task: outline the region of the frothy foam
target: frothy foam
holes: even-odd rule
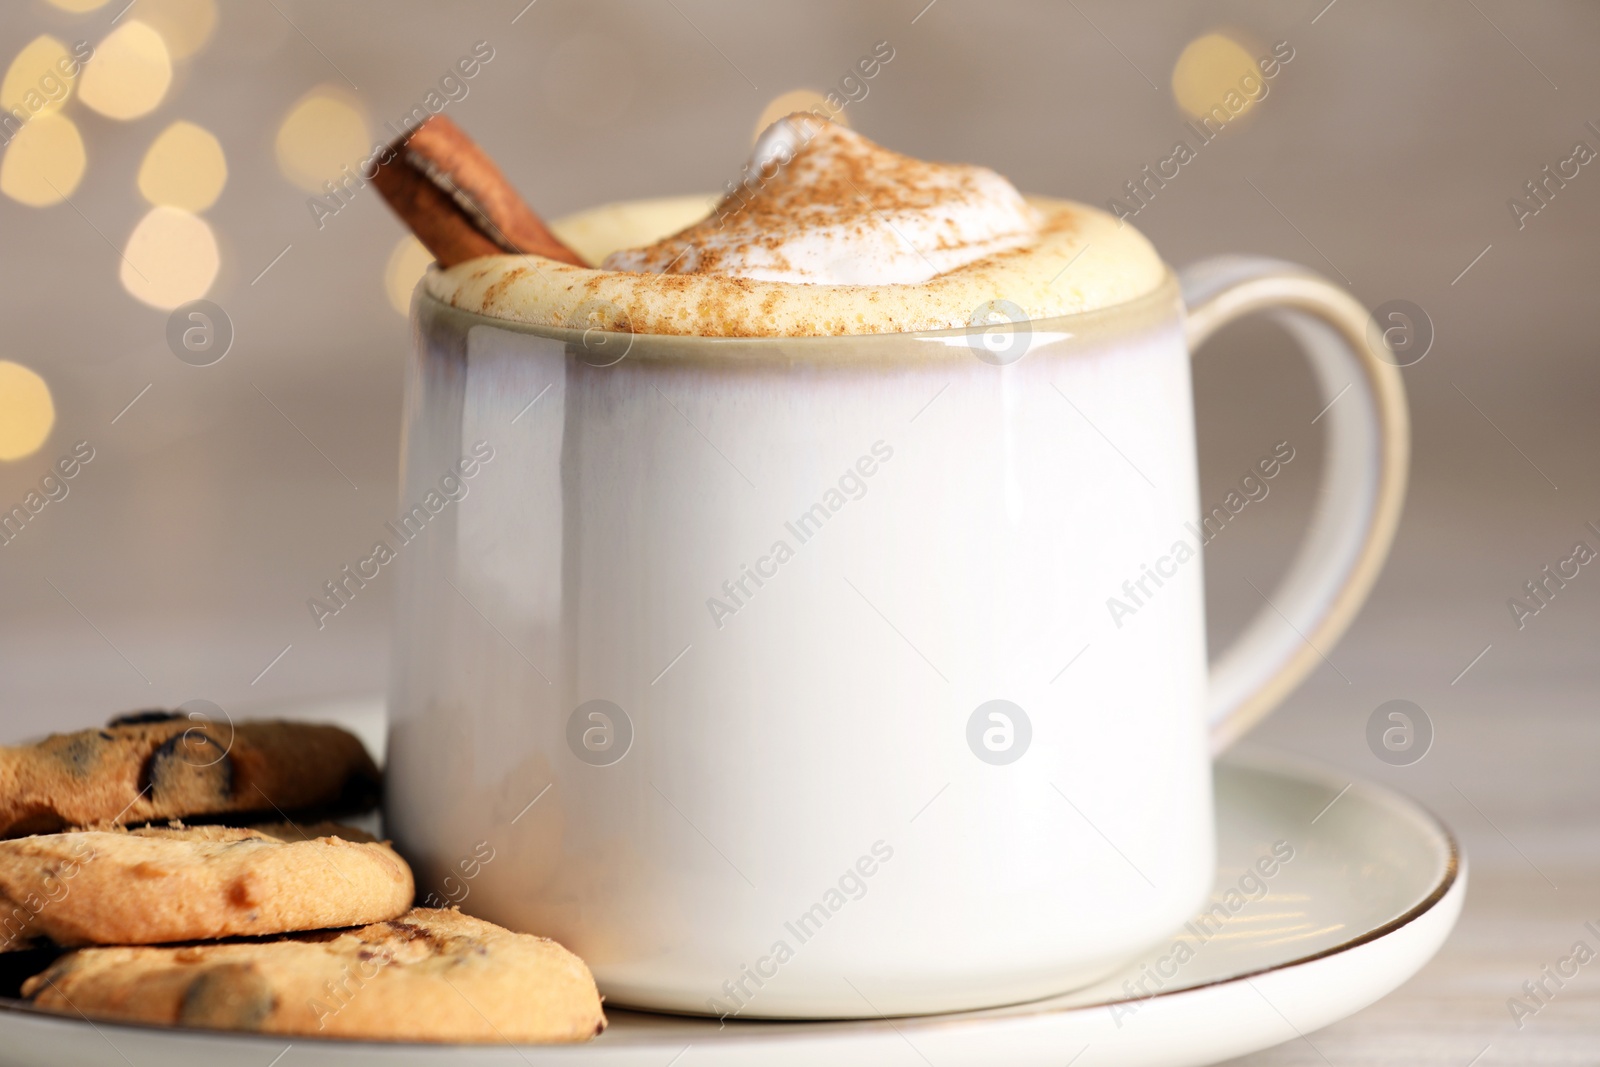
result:
[[[490,256],[427,274],[423,285],[435,298],[465,310],[530,325],[711,337],[830,336],[947,329],[987,323],[995,301],[1005,301],[1033,320],[1073,314],[1127,302],[1156,290],[1169,273],[1155,251],[1133,227],[1080,203],[1019,195],[1004,179],[984,168],[927,164],[880,148],[849,130],[793,117],[763,136],[742,192],[716,202],[709,215],[707,197],[685,197],[608,205],[551,223],[555,234],[600,269],[577,267],[536,256]]]
[[[1009,182],[988,168],[923,162],[882,148],[853,131],[803,112],[776,121],[759,139],[745,173],[749,176],[701,222],[645,247],[614,252],[602,264],[609,270],[682,274],[708,274],[775,282],[840,285],[916,284],[987,256],[1031,243],[1038,237],[1038,216]]]

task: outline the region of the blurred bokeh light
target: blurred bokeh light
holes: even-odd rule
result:
[[[415,236],[408,234],[395,245],[388,258],[384,273],[384,285],[390,304],[403,316],[408,316],[412,292],[434,258]]]
[[[214,0],[139,0],[136,10],[137,17],[157,31],[163,39],[172,59],[183,59],[196,53],[207,43],[217,24],[218,10]]]
[[[205,295],[215,278],[220,265],[219,251],[213,231],[206,221],[191,213],[174,207],[162,205],[152,208],[135,227],[128,239],[120,266],[120,279],[127,291],[139,300],[158,308],[169,309]]]
[[[1253,77],[1256,84],[1262,84],[1261,73],[1250,50],[1233,37],[1214,31],[1191,41],[1178,56],[1172,74],[1172,87],[1175,100],[1182,111],[1191,117],[1200,117],[1220,105],[1230,92],[1238,94],[1245,104],[1233,117],[1249,114],[1257,101],[1241,88],[1241,82]]]
[[[43,207],[58,203],[73,193],[86,170],[86,154],[84,144],[76,126],[68,117],[54,113],[44,113],[33,118],[16,134],[0,162],[0,193],[28,206]]]
[[[324,182],[335,179],[343,167],[349,166],[353,172],[370,153],[372,144],[367,117],[359,103],[342,90],[332,86],[322,86],[306,94],[292,107],[279,126],[275,142],[276,154],[280,170],[289,181],[308,192],[324,194]]]
[[[109,0],[47,0],[51,5],[62,10],[74,13],[83,13],[95,10],[105,5]]]
[[[0,85],[0,110],[8,111],[19,107],[31,114],[58,111],[70,95],[76,79],[64,78],[60,64],[75,64],[66,46],[56,38],[47,34],[38,37],[25,46],[12,61]]]
[[[44,379],[30,368],[8,360],[0,360],[0,461],[11,461],[26,457],[37,451],[47,439],[55,422],[55,411],[50,389]]]
[[[228,176],[226,157],[218,139],[207,130],[191,122],[179,120],[167,127],[148,148],[140,167],[137,180],[140,192],[152,205],[166,205],[197,213],[209,208],[221,194]]]
[[[171,58],[164,40],[156,30],[138,19],[131,19],[110,33],[96,48],[94,55],[84,66],[78,95],[85,105],[107,117],[120,120],[131,120],[150,113],[161,103],[171,85],[173,72]]]

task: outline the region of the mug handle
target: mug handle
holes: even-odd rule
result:
[[[1403,503],[1409,454],[1409,421],[1401,377],[1384,340],[1376,340],[1383,353],[1374,352],[1369,313],[1346,292],[1300,266],[1261,257],[1225,256],[1201,261],[1179,272],[1191,354],[1222,326],[1251,312],[1268,311],[1293,335],[1314,370],[1325,407],[1315,420],[1326,423],[1322,489],[1306,539],[1282,580],[1237,640],[1212,663],[1207,701],[1212,751],[1220,753],[1273,710],[1319,663],[1349,625],[1373,586],[1392,542]]]

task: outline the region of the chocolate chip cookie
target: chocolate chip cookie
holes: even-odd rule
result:
[[[581,960],[551,940],[506,930],[452,910],[416,909],[399,918],[350,930],[291,935],[272,940],[159,947],[86,948],[67,954],[23,985],[23,993],[41,1008],[70,1015],[248,1032],[420,1042],[578,1042],[596,1036],[606,1024],[593,978]]]
[[[302,827],[284,824],[247,829],[213,826],[70,832],[0,841],[0,951],[22,950],[41,938],[63,947],[97,944],[135,945],[352,926],[398,917],[410,908],[415,888],[409,866],[388,846],[355,829],[325,823]]]
[[[53,735],[33,745],[0,749],[0,838],[66,829],[250,813],[266,817],[315,809],[340,812],[365,811],[377,803],[379,772],[360,741],[347,731],[328,725],[280,721],[210,722],[158,711],[115,718],[105,729]]]

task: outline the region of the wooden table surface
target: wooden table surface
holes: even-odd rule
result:
[[[1600,1064],[1600,938],[1586,924],[1600,927],[1600,717],[1595,714],[1600,684],[1600,581],[1551,604],[1547,627],[1516,631],[1502,599],[1517,586],[1496,574],[1487,583],[1505,590],[1486,606],[1471,584],[1443,578],[1469,568],[1456,553],[1442,560],[1402,549],[1391,569],[1399,571],[1333,658],[1351,683],[1324,669],[1251,739],[1313,757],[1402,790],[1441,815],[1456,833],[1468,857],[1470,880],[1463,914],[1441,952],[1401,989],[1345,1020],[1296,1041],[1232,1062],[1253,1067],[1388,1065],[1455,1067],[1537,1064]],[[1376,705],[1396,697],[1414,700],[1427,711],[1437,731],[1432,752],[1410,767],[1385,767],[1366,750],[1361,728]],[[1595,958],[1560,984],[1546,976],[1582,942]],[[1542,981],[1551,994],[1529,998],[1523,983]],[[1491,650],[1454,684],[1450,681],[1487,644]],[[1418,539],[1438,546],[1442,527]]]

